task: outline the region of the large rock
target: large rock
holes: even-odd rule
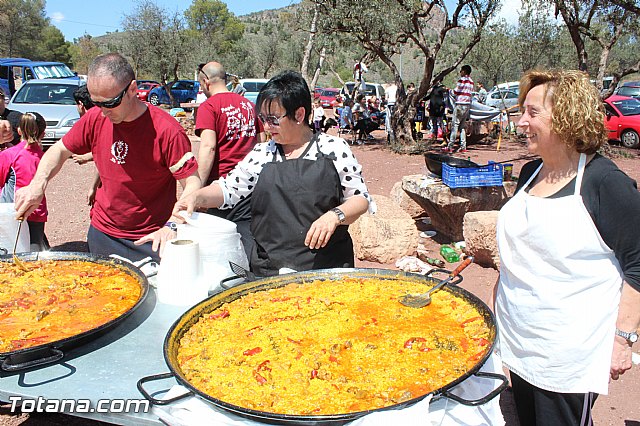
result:
[[[418,243],[418,233],[414,221],[409,214],[403,210],[389,198],[375,194],[374,199],[377,205],[377,212],[374,216],[366,213],[348,228],[353,240],[355,254],[358,259],[386,264],[393,263],[402,256],[415,254]]]
[[[417,202],[413,200],[410,196],[402,187],[402,182],[400,181],[395,183],[390,192],[391,199],[414,219],[422,216],[426,215],[424,210]]]
[[[440,179],[429,179],[424,175],[412,175],[403,177],[402,188],[423,208],[431,219],[432,225],[438,232],[455,241],[463,240],[463,219],[466,213],[476,211],[498,210],[509,200],[509,195],[504,186],[460,188],[453,189],[444,184]]]
[[[500,263],[497,245],[496,230],[496,225],[499,211],[477,211],[465,214],[463,222],[463,231],[465,243],[465,253],[474,257],[474,262],[486,267],[491,267],[499,270]]]

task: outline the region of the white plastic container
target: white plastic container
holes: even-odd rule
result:
[[[175,239],[167,242],[165,246],[162,259],[159,266],[157,278],[157,293],[159,302],[166,304],[181,306],[191,306],[202,300],[208,296],[208,288],[204,287],[200,279],[200,259],[198,243],[191,240]]]
[[[235,275],[229,265],[230,261],[239,265],[245,269],[249,269],[249,263],[242,244],[240,235],[237,231],[236,223],[209,214],[194,212],[190,218],[183,214],[187,223],[178,226],[177,234],[179,239],[187,239],[199,242],[201,266],[201,279],[209,283],[209,291],[216,291],[220,289],[219,285],[221,280]]]
[[[12,254],[18,229],[19,223],[15,218],[16,214],[14,203],[0,203],[0,248],[6,250],[8,254]],[[17,253],[30,251],[30,236],[28,224],[24,221],[20,229],[20,234],[16,248]],[[0,250],[0,254],[4,254],[4,250]]]

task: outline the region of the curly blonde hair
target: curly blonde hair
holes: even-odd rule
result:
[[[576,70],[532,70],[526,72],[520,80],[519,104],[521,108],[529,91],[539,85],[545,85],[545,99],[549,98],[553,107],[552,116],[551,130],[559,136],[563,142],[580,153],[593,154],[607,141],[607,131],[605,125],[605,113],[603,103],[595,86],[591,83],[587,74]]]

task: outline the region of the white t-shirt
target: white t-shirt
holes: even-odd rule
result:
[[[324,116],[324,110],[321,106],[317,106],[319,107],[314,108],[313,113],[313,121],[321,121],[323,116]]]
[[[397,85],[393,84],[391,85],[385,89],[385,94],[386,100],[388,104],[395,104],[396,102]]]

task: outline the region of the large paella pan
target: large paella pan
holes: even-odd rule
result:
[[[162,404],[172,401],[154,399],[142,386],[146,382],[174,375],[179,382],[201,397],[226,410],[261,421],[289,424],[340,424],[378,410],[403,407],[414,403],[431,394],[459,399],[446,391],[477,372],[492,351],[496,330],[493,314],[483,302],[463,289],[451,285],[434,294],[432,305],[418,310],[401,305],[397,299],[404,294],[422,292],[438,282],[435,278],[395,271],[372,269],[335,269],[304,272],[263,279],[239,286],[215,295],[192,308],[174,323],[164,341],[164,357],[172,373],[140,379],[138,388],[153,403]],[[506,386],[506,378],[493,375],[503,382],[499,388],[480,400],[459,402],[477,405],[492,399]]]
[[[2,288],[0,295],[0,370],[15,371],[57,361],[64,357],[65,350],[99,336],[122,321],[140,306],[148,293],[148,282],[144,274],[135,266],[119,260],[87,253],[65,252],[43,252],[18,254],[25,268],[20,268],[13,263],[11,255],[0,257],[0,281]]]

